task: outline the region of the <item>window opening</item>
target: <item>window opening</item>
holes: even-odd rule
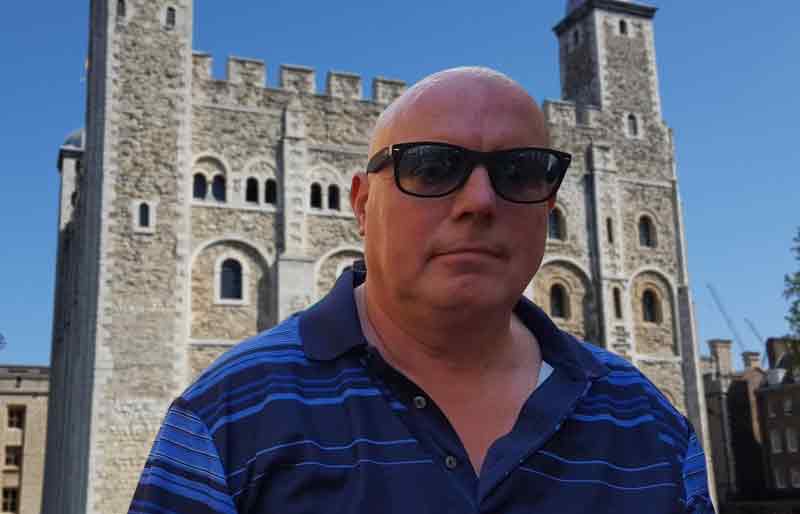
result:
[[[25,406],[9,406],[7,411],[8,421],[8,428],[14,428],[23,429],[25,424]]]
[[[559,318],[568,318],[567,294],[563,286],[557,284],[551,287],[550,296],[551,316]]]
[[[265,185],[265,202],[273,205],[277,204],[277,185],[275,180],[271,179],[267,179]]]
[[[619,25],[619,31],[621,35],[626,35],[628,34],[628,30],[627,23],[625,20],[620,20]]]
[[[246,196],[245,201],[251,203],[258,203],[259,196],[258,193],[258,181],[254,178],[247,178],[246,185]]]
[[[226,194],[225,179],[222,175],[218,175],[214,177],[212,184],[212,194],[214,199],[223,203],[226,199]]]
[[[168,7],[166,11],[166,20],[165,24],[167,29],[173,29],[176,24],[176,9],[173,7]]]
[[[139,227],[145,228],[150,227],[150,209],[149,205],[145,203],[140,203],[138,211],[138,217],[139,217],[138,221]]]
[[[222,263],[221,278],[221,298],[239,300],[243,299],[242,276],[242,266],[236,259],[227,259]]]
[[[339,187],[335,185],[330,185],[328,188],[328,208],[332,210],[340,210],[339,191]]]
[[[19,512],[18,505],[18,501],[19,491],[17,487],[4,487],[2,493],[2,504],[3,512],[10,513],[15,513]]]
[[[644,321],[654,323],[660,322],[660,316],[656,294],[650,290],[644,292],[642,299],[642,308]]]
[[[126,17],[126,4],[125,0],[118,0],[117,4],[117,8],[116,15],[118,19],[122,19]]]
[[[638,136],[638,121],[635,115],[629,114],[627,121],[628,132],[631,137],[635,137]]]
[[[607,238],[609,244],[613,244],[614,243],[614,239],[613,222],[611,218],[607,218],[606,220]]]
[[[549,212],[548,225],[548,236],[550,239],[561,240],[565,240],[565,230],[563,216],[558,208],[554,208]]]
[[[310,200],[310,204],[312,208],[318,209],[322,208],[322,191],[321,186],[317,183],[313,183],[311,186]]]
[[[613,288],[613,293],[614,311],[616,319],[622,319],[622,309],[621,294],[619,288]]]
[[[207,192],[208,187],[206,178],[202,173],[198,173],[194,175],[193,182],[193,197],[196,199],[205,199]]]
[[[654,231],[652,222],[649,217],[644,216],[639,219],[639,235],[640,245],[644,247],[654,247],[656,246],[655,242]]]

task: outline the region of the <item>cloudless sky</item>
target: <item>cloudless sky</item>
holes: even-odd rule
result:
[[[732,337],[705,284],[714,283],[748,350],[762,350],[743,319],[750,318],[764,337],[786,334],[787,303],[782,296],[784,273],[800,268],[788,250],[800,221],[800,30],[800,1],[774,0],[768,2],[656,1],[656,47],[664,119],[675,130],[678,170],[688,242],[688,259],[701,347],[706,353],[706,339]],[[215,74],[222,79],[228,54],[266,60],[269,85],[276,86],[280,63],[300,64],[316,68],[320,91],[328,70],[351,71],[363,76],[365,94],[370,95],[372,77],[380,75],[412,82],[442,68],[470,64],[491,66],[514,77],[538,100],[561,97],[556,40],[551,28],[564,16],[565,0],[439,0],[371,1],[196,0],[194,49],[213,53]],[[69,132],[83,125],[85,100],[83,68],[87,53],[89,0],[49,1],[5,3],[0,21],[0,48],[3,63],[0,82],[0,331],[9,343],[0,353],[0,363],[48,364],[51,341],[59,179],[56,164],[58,149]]]

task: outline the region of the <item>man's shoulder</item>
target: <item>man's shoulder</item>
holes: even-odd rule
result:
[[[632,401],[637,398],[646,398],[652,406],[654,411],[665,422],[678,425],[682,428],[686,427],[687,419],[672,404],[661,390],[638,368],[631,362],[620,355],[590,343],[574,338],[582,347],[588,351],[608,368],[609,373],[597,380],[599,386],[590,389],[589,394],[614,397],[619,401]]]
[[[236,344],[216,358],[184,391],[177,400],[182,406],[195,412],[202,412],[204,406],[226,396],[233,390],[251,387],[257,387],[258,383],[276,373],[291,374],[299,367],[306,367],[310,364],[304,353],[299,328],[299,315],[294,315],[274,327],[259,333]]]

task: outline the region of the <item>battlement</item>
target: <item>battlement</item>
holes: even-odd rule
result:
[[[577,105],[574,101],[556,100],[545,100],[543,104],[543,109],[546,119],[552,124],[566,126],[574,126],[578,125],[591,126],[595,126],[598,122],[601,112],[598,107],[590,105]]]
[[[357,101],[365,100],[384,105],[388,104],[403,93],[407,87],[404,81],[382,77],[375,77],[372,82],[372,98],[364,98],[361,75],[339,71],[327,72],[325,92],[320,94],[333,98]],[[220,82],[264,88],[268,87],[265,61],[231,56],[227,59],[226,78]],[[316,73],[313,68],[297,65],[281,64],[278,89],[298,94],[319,94],[316,90]],[[193,56],[193,78],[198,81],[214,81],[212,56],[207,53],[194,51]]]

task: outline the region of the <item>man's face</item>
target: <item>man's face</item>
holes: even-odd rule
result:
[[[523,204],[507,202],[495,193],[484,165],[476,166],[465,186],[446,197],[422,198],[404,194],[394,183],[392,164],[378,173],[356,177],[353,184],[353,204],[364,232],[369,292],[380,303],[412,308],[423,306],[434,310],[460,312],[466,315],[492,309],[511,309],[542,262],[548,210],[553,203]],[[503,85],[474,79],[455,80],[454,85],[422,94],[382,132],[377,135],[370,154],[390,144],[419,141],[441,141],[480,151],[489,151],[528,146],[547,146],[548,142],[541,113],[527,95]]]

